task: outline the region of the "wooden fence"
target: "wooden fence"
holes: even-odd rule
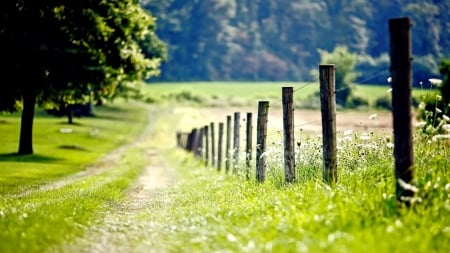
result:
[[[396,184],[396,195],[398,200],[406,203],[405,198],[411,197],[414,193],[407,186],[413,181],[413,152],[411,118],[411,48],[410,21],[408,17],[389,20],[389,29],[391,38],[390,45],[393,113],[394,149]],[[178,146],[194,153],[197,158],[205,160],[205,164],[215,167],[220,171],[222,167],[223,157],[225,153],[225,169],[227,173],[232,169],[233,174],[238,172],[240,141],[240,112],[234,112],[233,136],[231,136],[231,124],[232,118],[229,114],[226,119],[226,130],[224,135],[225,123],[218,123],[218,146],[215,142],[215,125],[212,121],[209,126],[205,126],[199,129],[195,128],[187,133],[180,132],[176,134]],[[336,130],[335,65],[331,64],[319,65],[320,96],[322,125],[323,165],[322,175],[325,182],[331,185],[335,184],[338,179]],[[267,127],[269,107],[269,101],[259,101],[256,131],[256,147],[252,142],[253,127],[252,122],[253,116],[251,112],[246,114],[246,141],[245,150],[246,178],[249,179],[252,165],[252,155],[254,147],[256,155],[255,160],[256,180],[263,183],[266,178],[267,154]],[[284,158],[285,183],[296,183],[294,132],[294,102],[293,95],[294,91],[292,87],[282,87]],[[223,152],[223,138],[225,138],[226,148]]]

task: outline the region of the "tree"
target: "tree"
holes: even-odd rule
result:
[[[3,3],[1,8],[0,39],[5,43],[1,49],[5,56],[2,60],[8,64],[1,69],[4,80],[15,80],[15,85],[9,85],[3,82],[0,111],[14,111],[21,103],[22,113],[19,154],[33,154],[32,133],[35,103],[54,102],[69,103],[92,95],[97,97],[112,96],[126,83],[155,76],[159,73],[162,51],[150,51],[156,48],[161,49],[160,43],[153,48],[148,41],[159,43],[154,33],[155,21],[153,17],[141,8],[136,0],[115,0],[74,2],[69,0],[45,0],[41,1],[25,0],[11,0]],[[146,46],[143,52],[142,46]]]
[[[352,94],[353,85],[352,84],[356,79],[359,75],[354,70],[356,63],[356,54],[350,53],[346,46],[338,46],[331,52],[319,49],[318,51],[321,59],[321,64],[335,64],[336,71],[335,72],[336,99],[336,103],[340,105],[345,106]]]

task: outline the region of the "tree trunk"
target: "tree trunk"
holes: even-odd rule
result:
[[[32,91],[25,92],[23,96],[23,109],[21,117],[21,122],[20,137],[18,154],[20,155],[33,154],[33,144],[32,139],[33,131],[34,109],[35,111],[36,94]]]
[[[73,124],[73,109],[71,105],[68,105],[66,109],[67,110],[68,124]]]

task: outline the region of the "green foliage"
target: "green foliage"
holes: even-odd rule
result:
[[[375,105],[374,103],[375,108],[379,109],[388,110],[392,110],[392,101],[391,96],[386,95],[381,97],[380,97],[375,100]]]
[[[164,0],[155,1],[141,0],[143,8],[149,9],[158,20],[157,34],[169,45],[169,60],[163,64],[161,81],[221,81],[225,80],[262,81],[308,81],[310,70],[316,67],[320,61],[320,56],[317,52],[318,48],[331,52],[336,45],[346,45],[352,53],[367,59],[357,63],[356,69],[366,78],[383,69],[389,70],[389,39],[387,33],[387,26],[389,18],[407,16],[412,18],[412,36],[414,84],[418,85],[437,73],[438,59],[450,53],[450,43],[448,26],[450,3],[446,1],[425,1],[409,0],[381,1],[371,0],[365,1],[295,0],[220,0],[198,1]],[[376,84],[384,84],[388,74],[384,76],[374,77],[372,82]]]
[[[351,108],[368,107],[369,105],[369,100],[363,97],[353,96],[346,101],[345,107],[347,108]]]

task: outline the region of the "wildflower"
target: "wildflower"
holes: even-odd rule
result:
[[[418,105],[419,109],[424,110],[426,108],[426,104],[424,102],[420,102],[419,107]]]
[[[398,182],[402,189],[403,188],[404,190],[408,190],[412,192],[416,193],[420,190],[418,188],[411,184],[406,183],[406,182],[401,179],[398,179]]]
[[[390,88],[385,92],[390,93],[392,92],[392,88]]]
[[[344,136],[348,136],[352,135],[353,131],[354,130],[345,130],[343,133]]]
[[[450,124],[444,124],[442,127],[442,129],[448,132],[450,132]]]
[[[352,139],[352,137],[350,136],[345,136],[341,139],[344,141],[351,141]]]
[[[427,80],[431,83],[431,84],[439,87],[442,83],[442,80],[440,79],[435,78],[431,78]]]
[[[437,135],[436,135],[432,137],[432,141],[436,142],[437,141],[442,139],[446,139],[450,140],[450,134],[445,134],[447,135],[441,134]]]
[[[436,107],[436,109],[435,109],[437,113],[442,113],[442,110]]]
[[[375,114],[371,114],[369,117],[370,120],[374,120],[377,116],[376,112]]]
[[[443,116],[442,114],[442,117],[445,121],[450,122],[450,117],[444,114]]]
[[[392,77],[388,77],[387,80],[388,83],[391,83],[392,81]]]
[[[436,99],[437,101],[441,101],[442,100],[442,96],[438,95],[436,95]]]
[[[386,147],[389,148],[393,148],[394,146],[394,144],[390,142],[386,144]]]
[[[363,133],[360,137],[361,140],[369,140],[370,138],[370,137],[367,133]]]
[[[420,121],[422,122],[417,122],[415,125],[416,127],[421,128],[425,126],[426,124],[426,122],[424,121]]]

